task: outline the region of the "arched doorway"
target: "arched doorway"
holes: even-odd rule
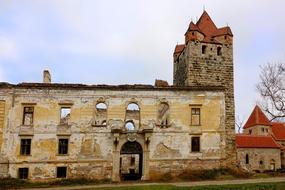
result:
[[[137,142],[136,141],[132,142],[128,141],[122,147],[120,153],[120,172],[121,180],[140,180],[142,176],[143,153],[143,150],[140,144]]]

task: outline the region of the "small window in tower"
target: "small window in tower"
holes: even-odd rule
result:
[[[57,167],[57,178],[66,178],[67,174],[67,167]]]
[[[249,156],[250,155],[246,154],[246,164],[249,164]]]
[[[194,36],[194,32],[192,32],[193,37]]]
[[[200,152],[200,137],[192,137],[191,142],[191,151],[194,152]]]
[[[225,41],[227,38],[227,36],[224,36]]]
[[[207,45],[206,47],[206,45],[202,45],[202,54],[205,54],[206,52]]]
[[[221,47],[217,47],[217,54],[218,56],[222,55],[221,49],[223,49]]]
[[[252,134],[252,129],[249,129],[249,134]]]
[[[20,168],[19,167],[18,172],[19,179],[28,179],[28,177],[29,169],[27,168]]]

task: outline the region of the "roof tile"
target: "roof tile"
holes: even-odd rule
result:
[[[239,148],[278,148],[279,150],[280,146],[280,145],[277,144],[272,137],[273,136],[263,136],[245,135],[236,135],[236,147]]]
[[[243,127],[243,129],[249,128],[256,125],[262,125],[271,126],[271,124],[267,117],[265,115],[262,111],[258,105],[257,104],[251,114],[246,123]]]

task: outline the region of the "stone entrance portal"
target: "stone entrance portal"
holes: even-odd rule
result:
[[[140,144],[137,142],[136,141],[132,142],[128,141],[122,147],[120,153],[120,174],[121,180],[140,180],[142,176],[143,164],[143,150]]]

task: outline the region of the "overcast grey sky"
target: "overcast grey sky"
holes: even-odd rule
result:
[[[184,43],[184,34],[191,19],[195,21],[203,13],[203,5],[218,27],[229,25],[234,33],[235,96],[236,104],[236,114],[246,119],[252,110],[258,98],[255,87],[258,80],[259,66],[268,62],[277,62],[284,61],[285,55],[285,15],[284,10],[285,4],[284,0],[187,0],[100,0],[30,0],[0,0],[0,80],[12,83],[27,82],[42,82],[42,70],[47,69],[51,71],[53,82],[66,83],[111,84],[132,84],[136,83],[153,84],[156,78],[163,79],[172,84],[172,57],[174,46],[178,43]]]

